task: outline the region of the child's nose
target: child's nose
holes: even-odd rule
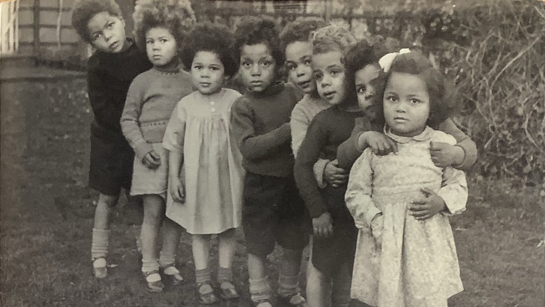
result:
[[[252,66],[250,71],[252,75],[256,76],[261,74],[261,70],[259,66],[260,65],[254,65]]]
[[[305,74],[304,70],[301,66],[300,64],[296,69],[296,73],[297,77],[300,77],[304,75]]]

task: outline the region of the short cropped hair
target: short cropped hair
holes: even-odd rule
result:
[[[284,28],[280,34],[281,48],[284,52],[288,45],[294,42],[299,41],[303,42],[310,41],[312,33],[318,29],[327,25],[323,19],[319,18],[310,18],[306,19],[298,19],[294,21],[287,24]]]
[[[195,22],[195,16],[189,0],[139,0],[136,6],[133,16],[135,23],[135,36],[136,42],[141,50],[146,50],[146,34],[150,29],[158,27],[165,28],[174,36],[179,50],[180,50],[186,33],[192,28]]]
[[[381,78],[380,86],[377,89],[376,102],[382,106],[384,93],[388,81],[392,73],[406,73],[416,75],[422,79],[426,84],[430,100],[430,114],[427,123],[428,126],[435,128],[449,117],[455,114],[459,109],[459,105],[456,98],[456,93],[452,84],[443,76],[439,70],[434,67],[429,59],[420,51],[411,51],[411,52],[398,55],[394,60],[389,71]]]
[[[111,16],[116,16],[122,19],[122,13],[118,4],[113,0],[77,0],[73,5],[71,22],[76,32],[85,42],[90,43],[91,39],[88,26],[90,20],[96,15],[103,12],[108,12]]]
[[[242,19],[235,32],[235,45],[234,49],[235,57],[238,66],[240,64],[241,48],[246,45],[250,46],[264,43],[269,49],[272,56],[276,63],[276,68],[279,69],[284,65],[285,59],[284,53],[281,48],[279,34],[276,23],[271,19],[266,17],[260,18],[252,16],[244,16]]]
[[[332,24],[327,26],[320,28],[313,33],[311,39],[313,43],[313,54],[320,54],[329,52],[334,51],[340,51],[343,55],[343,56],[347,53],[348,49],[357,43],[356,39],[350,31],[346,28],[339,25]]]
[[[189,69],[197,52],[202,51],[208,51],[217,55],[224,66],[226,76],[231,77],[237,73],[238,65],[233,53],[234,35],[226,26],[218,25],[207,22],[205,23],[197,24],[193,30],[186,36],[180,57],[185,67]]]

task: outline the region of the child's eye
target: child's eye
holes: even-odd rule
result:
[[[107,28],[110,29],[114,27],[112,26],[116,23],[113,22],[111,22],[107,24]]]
[[[356,89],[357,93],[365,93],[366,91],[366,87],[364,86],[358,86]]]
[[[296,65],[292,64],[288,64],[287,66],[288,70],[289,70],[291,71],[296,69],[297,67]]]
[[[167,41],[167,39],[164,39],[164,38],[159,41],[162,43],[166,43]]]
[[[397,97],[395,96],[387,96],[386,99],[388,101],[395,102],[397,101]]]
[[[209,68],[213,71],[217,71],[220,69],[217,67],[213,67],[215,66]]]
[[[146,40],[146,44],[153,44],[153,40]]]
[[[101,33],[96,33],[92,35],[92,40],[94,41],[100,38],[102,35]]]
[[[305,65],[310,66],[312,63],[312,61],[310,60],[305,60],[304,63]]]
[[[419,99],[413,98],[409,101],[413,104],[417,104],[421,102]]]
[[[270,61],[265,61],[261,64],[266,67],[267,67],[273,63]]]
[[[195,69],[199,70],[203,68],[202,67],[201,65],[195,65],[194,68]]]
[[[242,62],[242,66],[246,68],[249,68],[251,65],[251,63],[249,62]]]

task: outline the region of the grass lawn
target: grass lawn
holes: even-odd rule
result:
[[[1,111],[0,276],[0,306],[197,306],[194,296],[194,274],[189,235],[184,234],[179,248],[178,261],[186,281],[182,286],[169,288],[162,294],[147,293],[140,271],[139,260],[127,215],[126,202],[123,197],[113,218],[109,258],[114,267],[110,268],[110,275],[105,280],[95,280],[92,276],[90,256],[91,236],[96,195],[86,187],[89,149],[89,123],[92,116],[86,96],[84,79],[45,82],[22,82],[1,84]],[[470,179],[470,201],[466,212],[452,219],[465,291],[451,299],[450,307],[516,307],[541,307],[545,305],[544,218],[544,197],[540,197],[538,188],[512,188],[510,183]],[[234,272],[237,285],[243,296],[240,302],[229,306],[249,306],[247,276],[242,235],[240,233]],[[270,257],[269,267],[273,282],[277,275],[275,268],[280,253],[276,252]],[[213,260],[218,259],[214,249]]]

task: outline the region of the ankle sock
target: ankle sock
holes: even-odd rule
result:
[[[271,291],[269,283],[267,277],[260,279],[251,279],[249,280],[249,284],[250,294],[252,301],[257,302],[261,300],[270,300],[271,296]]]
[[[105,258],[108,252],[109,238],[110,230],[101,229],[97,229],[93,228],[92,239],[92,246],[91,248],[92,260],[99,258]]]
[[[211,273],[208,267],[207,269],[197,270],[195,272],[195,276],[196,282],[198,285],[211,282]]]
[[[141,269],[144,274],[146,274],[153,271],[158,271],[159,269],[159,264],[157,259],[150,260],[142,259],[142,269]]]
[[[283,297],[286,297],[291,296],[295,294],[300,293],[299,282],[299,275],[291,276],[286,276],[281,273],[279,275],[279,281],[278,294]]]
[[[218,269],[217,276],[217,280],[220,285],[224,282],[232,282],[232,270],[229,268],[225,268],[219,267]]]

